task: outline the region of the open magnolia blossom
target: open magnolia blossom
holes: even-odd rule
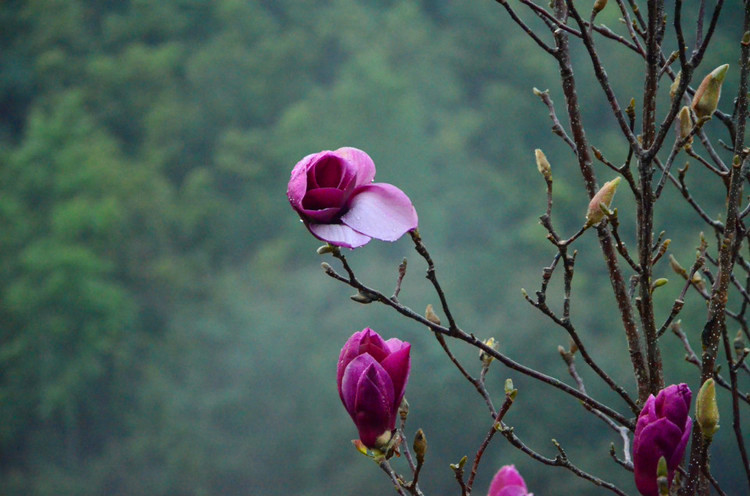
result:
[[[381,449],[390,441],[392,432],[395,428],[397,413],[403,397],[410,370],[410,344],[395,338],[386,341],[376,332],[368,327],[361,331],[354,333],[345,344],[340,353],[337,370],[337,383],[341,400],[358,429],[361,442],[367,447]]]
[[[351,147],[346,147],[333,151],[324,151],[306,156],[294,166],[288,186],[287,195],[291,205],[314,236],[333,245],[354,248],[364,245],[372,238],[394,242],[407,232],[416,228],[418,224],[418,216],[408,196],[397,187],[386,183],[373,183],[376,169],[371,158],[364,151]]]
[[[489,489],[488,496],[533,496],[533,493],[528,493],[526,485],[524,480],[516,469],[514,465],[505,465],[497,472],[492,481]]]
[[[669,386],[659,392],[656,397],[649,395],[638,417],[633,443],[633,461],[636,486],[643,496],[658,496],[657,473],[658,462],[662,456],[666,459],[668,472],[668,481],[670,485],[675,471],[682,460],[692,427],[692,420],[689,415],[692,392],[685,383]]]

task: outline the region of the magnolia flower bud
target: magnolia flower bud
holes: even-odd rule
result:
[[[660,457],[665,457],[667,464],[667,485],[671,482],[675,471],[682,459],[692,426],[692,419],[688,416],[692,393],[686,384],[667,386],[655,396],[650,395],[644,404],[637,421],[633,441],[633,461],[636,486],[642,495],[655,496],[659,494],[657,479],[657,468]]]
[[[719,413],[716,399],[715,382],[713,378],[709,378],[703,384],[698,393],[696,401],[696,419],[701,429],[703,436],[707,439],[711,439],[716,431],[719,429]]]
[[[681,70],[676,76],[673,82],[670,87],[670,96],[673,100],[675,96],[681,80]]]
[[[552,180],[551,169],[550,163],[541,149],[536,149],[535,154],[537,167],[539,172],[544,176],[545,180],[550,181]]]
[[[423,463],[425,455],[428,445],[423,431],[421,428],[416,432],[413,444],[413,448],[416,455],[417,461],[419,464]]]
[[[716,109],[720,98],[722,84],[729,66],[727,63],[713,70],[705,77],[695,93],[692,103],[692,107],[699,119],[704,118],[710,118]]]
[[[736,355],[739,356],[743,354],[745,347],[745,343],[743,335],[743,331],[740,329],[737,333],[733,341],[733,345]]]
[[[608,208],[611,203],[622,177],[616,177],[616,178],[604,184],[601,188],[590,201],[586,215],[586,222],[583,228],[587,228],[599,223],[604,217],[604,212],[602,209],[602,205]]]
[[[434,311],[432,304],[428,304],[425,311],[425,318],[430,322],[437,325],[440,325],[441,321],[437,315]]]
[[[596,0],[593,7],[593,14],[597,14],[606,7],[607,1],[608,0]]]
[[[688,275],[687,271],[683,268],[671,253],[669,256],[669,262],[670,266],[675,273],[681,276],[685,279],[688,280]]]
[[[687,106],[683,106],[681,110],[678,115],[678,123],[679,140],[686,140],[685,145],[686,147],[692,144],[693,138],[689,135],[693,125],[690,110]]]

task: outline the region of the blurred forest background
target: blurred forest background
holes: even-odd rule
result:
[[[544,183],[535,168],[533,149],[542,147],[552,163],[555,185],[554,221],[559,232],[570,235],[581,225],[588,201],[571,151],[551,132],[547,110],[531,92],[534,85],[562,102],[555,62],[526,39],[499,5],[489,0],[37,0],[0,2],[0,494],[9,496],[86,495],[168,496],[235,495],[376,495],[392,491],[386,476],[349,444],[357,432],[337,397],[335,363],[344,340],[365,326],[413,343],[408,433],[423,427],[430,446],[421,482],[427,494],[458,494],[449,464],[474,453],[492,424],[482,400],[449,363],[427,330],[380,307],[350,302],[351,291],[322,274],[316,241],[301,224],[284,197],[290,170],[303,155],[351,145],[367,150],[378,166],[377,180],[396,184],[411,197],[420,215],[420,229],[461,326],[483,338],[494,336],[510,357],[571,382],[555,348],[569,339],[522,300],[520,289],[536,290],[554,252],[537,220],[546,205]],[[521,392],[506,419],[525,443],[551,457],[555,437],[577,465],[634,493],[631,477],[608,457],[610,441],[621,451],[619,438],[573,400],[494,363],[488,379],[491,391],[501,395],[504,379],[511,377]],[[572,316],[595,358],[632,393],[634,387],[625,341],[597,244],[588,234],[579,241]],[[407,238],[391,244],[376,241],[347,255],[364,282],[389,292],[403,256],[410,262],[400,301],[419,311],[437,300],[424,279],[424,265]],[[483,459],[475,492],[482,494],[500,464],[515,463],[536,495],[603,494],[565,470],[540,466],[497,437]],[[627,154],[582,51],[576,47],[576,67],[588,137],[616,164]],[[655,222],[673,241],[670,252],[689,267],[703,227],[669,184]],[[714,43],[696,79],[722,63],[731,64],[721,108],[728,111],[736,83],[741,2],[727,2]],[[608,41],[599,44],[622,101],[640,97],[642,61]],[[716,439],[712,465],[725,489],[740,477],[728,414]],[[698,385],[698,371],[684,362],[682,345],[670,333],[662,337],[667,381]],[[723,188],[695,167],[688,176],[694,195],[712,215],[723,209]],[[691,294],[681,320],[695,346],[705,318],[705,304]],[[589,392],[625,414],[625,405],[580,365]],[[630,194],[624,185],[616,199],[626,243],[633,244]],[[672,283],[658,290],[663,319],[683,285]],[[614,3],[597,19],[623,33]],[[456,346],[456,354],[480,371],[475,351]],[[615,174],[596,163],[600,184]],[[675,279],[664,261],[659,276]],[[724,138],[717,121],[707,129]],[[660,91],[668,102],[668,83]]]

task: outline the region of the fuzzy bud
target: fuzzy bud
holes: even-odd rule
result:
[[[596,0],[593,7],[593,14],[597,14],[606,7],[607,1],[608,0]]]
[[[745,343],[742,330],[740,329],[737,333],[733,341],[733,345],[735,352],[736,356],[741,356],[744,352],[745,347]]]
[[[413,444],[413,448],[416,455],[417,461],[420,465],[424,462],[424,458],[428,447],[427,443],[426,438],[422,429],[421,428],[416,432]]]
[[[428,304],[425,311],[425,318],[430,322],[437,325],[440,325],[441,321],[437,315],[434,311],[432,304]]]
[[[688,279],[688,275],[687,271],[683,268],[671,253],[669,256],[669,262],[670,266],[675,273],[681,276],[686,280]]]
[[[673,100],[676,94],[676,93],[681,81],[681,70],[676,76],[673,82],[670,87],[670,96]]]
[[[685,145],[686,147],[692,144],[693,139],[690,135],[691,130],[693,126],[690,110],[687,106],[683,106],[681,110],[678,115],[678,124],[679,140],[685,140]]]
[[[536,162],[538,171],[544,176],[545,180],[549,182],[552,180],[551,167],[549,162],[545,155],[541,149],[536,149],[535,152]]]
[[[704,438],[711,439],[716,431],[719,429],[719,413],[716,398],[715,383],[714,379],[709,378],[703,384],[698,393],[696,403],[696,419],[700,427]]]
[[[725,64],[713,70],[705,77],[696,91],[692,103],[692,107],[699,119],[704,118],[710,118],[717,108],[721,93],[721,87],[726,75],[729,65]]]
[[[606,182],[590,201],[586,215],[586,222],[584,227],[587,228],[599,223],[599,222],[603,220],[605,214],[602,209],[602,205],[607,208],[609,208],[622,177],[617,177],[610,181]]]

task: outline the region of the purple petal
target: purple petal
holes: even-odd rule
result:
[[[333,245],[349,248],[356,248],[364,245],[370,241],[371,237],[358,232],[346,225],[342,224],[318,224],[310,223],[307,227],[314,236]]]
[[[359,355],[349,362],[344,371],[341,382],[340,395],[343,403],[346,409],[353,418],[355,414],[355,408],[357,393],[357,389],[360,378],[367,368],[377,363],[370,355]]]
[[[488,495],[490,496],[521,495],[523,496],[527,494],[525,482],[518,471],[516,469],[514,465],[504,465],[495,475],[491,483]],[[502,492],[507,489],[511,491],[508,492]],[[521,492],[517,492],[520,488]]]
[[[395,186],[383,183],[375,183],[356,189],[349,201],[349,211],[341,217],[342,222],[357,231],[365,235],[386,241],[395,241],[408,231],[415,229],[418,224],[418,216],[408,196]]]
[[[685,451],[692,429],[692,418],[687,417],[682,436],[671,457],[667,458],[667,464],[670,471],[670,482],[671,480],[672,473],[682,461]]]
[[[374,447],[377,438],[387,431],[392,430],[395,426],[395,418],[393,402],[393,387],[389,375],[374,361],[368,366],[360,377],[357,386],[357,394],[354,407],[355,415],[352,417],[358,429],[361,441],[368,447]],[[346,383],[346,374],[344,379]]]
[[[370,354],[377,362],[382,362],[388,355],[390,353],[386,343],[378,333],[369,328],[365,328],[360,342],[359,349],[359,354]]]
[[[346,159],[333,152],[325,152],[312,165],[308,174],[308,182],[318,188],[339,188],[346,178],[347,181],[351,178],[352,172]]]
[[[341,392],[341,385],[343,376],[347,365],[360,354],[359,350],[361,341],[370,329],[366,328],[361,331],[355,332],[346,342],[342,348],[337,365],[337,384],[342,401],[343,402],[343,396]]]
[[[678,427],[666,418],[662,418],[645,427],[634,440],[633,451],[633,457],[635,480],[638,490],[645,496],[658,496],[658,489],[656,481],[656,474],[659,457],[664,456],[669,460],[676,447],[680,444],[683,433]]]
[[[688,385],[684,384],[672,385],[664,389],[658,394],[656,402],[656,411],[659,416],[669,418],[676,426],[683,426],[688,415],[692,395]]]
[[[353,168],[356,172],[356,176],[353,183],[349,184],[353,187],[356,187],[368,184],[372,182],[375,176],[376,169],[373,161],[367,153],[359,149],[351,147],[342,147],[332,153],[334,153],[344,158]]]
[[[381,361],[381,365],[389,375],[393,383],[394,393],[394,405],[397,409],[404,395],[406,385],[410,371],[410,346],[407,342],[406,345],[399,350],[389,355]]]
[[[656,398],[651,394],[647,399],[640,413],[637,421],[636,428],[634,435],[634,438],[637,438],[640,432],[646,426],[658,419],[655,412],[655,408]]]
[[[345,195],[343,191],[335,188],[320,188],[309,190],[305,195],[302,201],[302,208],[305,213],[315,213],[313,211],[331,208],[336,208],[340,209],[344,205]]]

